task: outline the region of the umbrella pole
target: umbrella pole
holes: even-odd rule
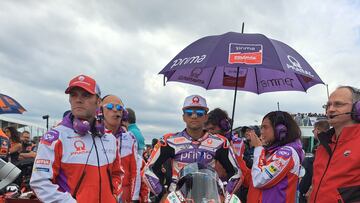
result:
[[[231,125],[231,131],[229,132],[232,132],[233,128],[234,121],[235,107],[236,103],[237,91],[238,83],[239,71],[239,67],[237,67],[236,82],[234,97],[233,105]],[[242,26],[242,32],[240,33],[244,33],[244,31],[245,23],[243,21]]]
[[[239,72],[239,67],[237,67],[236,81],[235,90],[233,104],[232,116],[231,125],[231,133],[233,129],[234,119],[235,107],[236,103],[237,91],[238,84]]]

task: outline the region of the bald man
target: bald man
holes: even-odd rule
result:
[[[124,105],[120,98],[114,95],[107,95],[102,99],[102,103],[101,105],[103,110],[105,127],[108,132],[113,134],[117,139],[121,160],[121,165],[123,173],[122,186],[122,194],[121,198],[124,203],[135,201],[139,200],[140,180],[140,172],[137,165],[137,145],[135,136],[130,132],[125,132],[121,126],[122,118],[124,114],[125,110]]]
[[[107,95],[102,99],[102,103],[101,103],[105,120],[105,125],[106,129],[111,130],[114,135],[115,135],[120,131],[121,125],[121,120],[123,115],[124,109],[124,105],[120,98],[114,95]]]
[[[311,203],[360,202],[360,161],[359,157],[360,151],[359,145],[360,141],[360,90],[354,87],[348,86],[340,86],[331,94],[327,103],[325,106],[329,124],[333,127],[329,131],[319,134],[320,145],[317,149],[313,169],[313,176],[312,183],[313,187],[310,198]]]

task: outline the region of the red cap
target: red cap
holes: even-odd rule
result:
[[[95,80],[92,78],[88,76],[84,75],[80,75],[78,76],[77,76],[70,81],[68,86],[66,90],[65,91],[66,94],[69,94],[70,90],[74,87],[79,87],[83,89],[92,94],[95,94],[99,96],[100,97],[101,95],[99,86],[97,85]]]

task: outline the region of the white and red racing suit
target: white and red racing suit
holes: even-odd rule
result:
[[[196,141],[184,131],[174,134],[167,134],[159,141],[151,155],[149,161],[144,170],[144,178],[151,191],[158,196],[165,192],[164,188],[160,181],[162,164],[170,158],[172,162],[172,179],[173,183],[176,183],[179,177],[179,171],[187,164],[196,162],[201,164],[210,166],[214,168],[216,159],[224,168],[228,176],[228,182],[226,186],[226,191],[231,194],[239,187],[242,181],[242,175],[229,143],[226,138],[220,135],[205,133],[205,135]],[[170,192],[172,189],[170,185]]]
[[[113,202],[117,202],[116,196],[121,192],[120,165],[120,159],[115,137],[111,134],[105,134],[101,136],[93,136],[89,134],[82,136],[74,132],[70,118],[66,116],[60,125],[48,131],[41,139],[34,163],[30,184],[36,195],[42,202],[100,202],[106,203]]]

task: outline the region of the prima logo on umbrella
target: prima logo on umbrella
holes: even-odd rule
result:
[[[192,56],[184,58],[180,58],[173,60],[173,64],[170,69],[174,68],[174,67],[183,65],[192,64],[197,64],[202,62],[207,56],[208,55],[202,55],[200,56]]]
[[[259,82],[259,86],[263,87],[261,88],[265,88],[270,87],[268,88],[274,87],[287,86],[294,87],[293,84],[293,79],[291,78],[272,78],[274,79],[262,80]]]
[[[304,74],[313,78],[314,76],[311,72],[307,71],[302,68],[300,63],[292,56],[288,55],[287,57],[291,64],[292,65],[288,64],[287,65],[288,68],[300,73]]]
[[[244,44],[230,43],[229,46],[229,54],[228,63],[231,64],[239,63],[242,64],[251,64],[253,65],[258,64],[262,64],[262,60],[263,46],[260,44]]]

